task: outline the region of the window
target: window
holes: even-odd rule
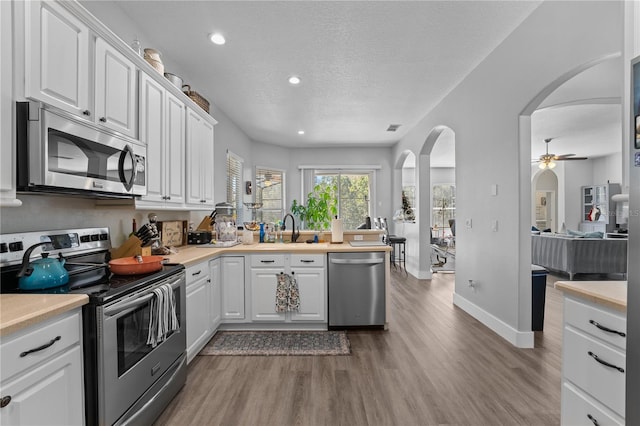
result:
[[[262,208],[256,211],[256,221],[265,223],[276,222],[283,219],[285,210],[284,205],[284,172],[281,170],[277,170],[260,167],[256,167],[256,184],[255,201],[263,204]]]
[[[359,226],[364,223],[367,216],[371,217],[371,192],[373,177],[373,171],[346,171],[324,170],[314,170],[313,177],[313,185],[320,184],[336,184],[338,191],[338,216],[343,219],[344,229],[355,229]]]
[[[227,193],[227,202],[233,205],[236,209],[236,223],[241,224],[243,221],[242,189],[243,159],[230,151],[227,151],[227,181],[226,185]]]
[[[452,234],[450,229],[449,220],[455,219],[455,185],[449,184],[438,184],[433,186],[432,218],[433,238],[443,238],[441,239],[451,238]]]

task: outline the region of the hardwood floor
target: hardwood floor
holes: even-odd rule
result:
[[[348,331],[352,349],[352,356],[282,357],[197,356],[190,366],[186,385],[157,421],[158,425],[474,425],[551,425],[560,423],[560,386],[562,302],[560,293],[547,284],[544,332],[535,332],[536,349],[517,349],[452,304],[454,274],[435,274],[432,281],[414,279],[392,271],[390,331]]]

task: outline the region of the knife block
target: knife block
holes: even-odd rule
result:
[[[196,230],[200,230],[209,231],[213,232],[214,230],[211,217],[209,216],[205,216],[204,218],[197,227]]]
[[[151,247],[142,247],[141,244],[142,244],[140,239],[134,235],[132,235],[119,247],[111,250],[111,258],[114,259],[126,257],[130,257],[138,255],[145,256],[151,256]]]

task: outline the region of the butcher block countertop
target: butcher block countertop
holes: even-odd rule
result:
[[[566,293],[583,298],[593,302],[619,311],[626,312],[627,304],[627,281],[557,281],[554,287]]]
[[[331,252],[363,252],[380,251],[391,252],[391,246],[381,245],[363,246],[355,247],[346,242],[341,244],[325,243],[265,243],[241,244],[232,247],[220,248],[204,247],[195,245],[185,246],[177,248],[178,253],[173,255],[165,256],[170,263],[181,263],[187,266],[218,255],[249,254],[281,253],[304,254],[325,254]]]
[[[87,295],[71,294],[2,294],[0,297],[0,336],[5,336],[35,324],[46,320],[57,315],[87,304],[89,300]]]

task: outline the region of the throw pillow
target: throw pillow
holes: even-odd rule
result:
[[[567,234],[571,236],[582,238],[585,236],[585,233],[581,231],[569,230],[567,230]]]
[[[602,232],[597,231],[595,232],[588,232],[584,234],[584,238],[589,238],[602,239],[604,235]]]

